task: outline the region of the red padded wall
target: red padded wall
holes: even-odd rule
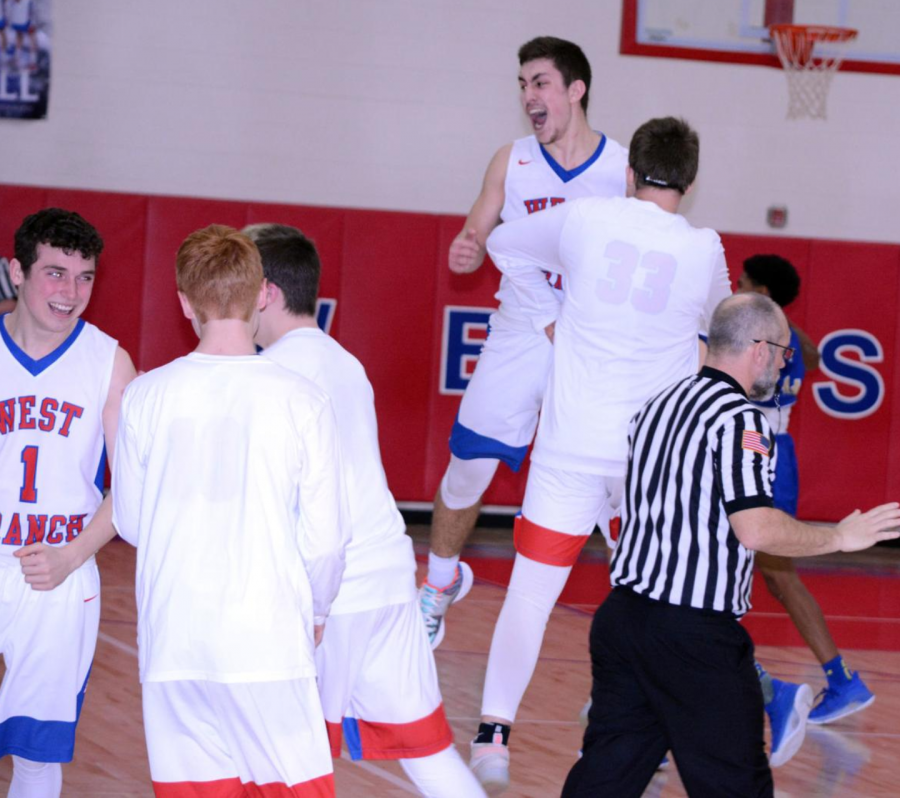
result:
[[[197,341],[175,297],[174,263],[176,251],[187,234],[212,222],[241,227],[248,223],[279,222],[297,226],[317,243],[323,262],[321,296],[338,300],[331,332],[364,363],[375,390],[385,468],[398,501],[431,501],[448,459],[447,441],[460,397],[441,393],[442,344],[445,306],[492,309],[500,276],[488,261],[474,275],[451,275],[446,264],[447,248],[464,223],[462,217],[119,194],[0,185],[0,255],[12,258],[12,237],[24,216],[50,204],[76,209],[97,226],[107,243],[87,317],[120,340],[140,369],[151,369],[191,350]],[[878,407],[861,419],[826,414],[814,399],[813,391],[831,380],[822,370],[808,374],[791,422],[801,469],[800,516],[834,521],[853,509],[900,496],[900,447],[890,445],[900,434],[900,372],[892,365],[900,346],[900,246],[726,234],[722,236],[733,279],[737,279],[743,259],[757,253],[777,253],[793,261],[802,278],[801,297],[788,309],[789,317],[818,343],[836,331],[858,329],[882,348],[882,362],[869,364],[880,376],[884,387]],[[488,504],[519,505],[524,488],[524,473],[515,476],[504,465],[485,499]],[[845,381],[835,389],[840,396],[851,396],[859,390]]]

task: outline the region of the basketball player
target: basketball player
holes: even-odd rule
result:
[[[820,694],[819,701],[809,714],[809,723],[828,723],[866,708],[876,699],[860,677],[846,665],[835,644],[818,603],[801,581],[790,559],[758,551],[755,563],[763,575],[770,593],[782,603],[797,628],[821,664],[827,678],[827,686]],[[769,400],[756,403],[763,411],[775,436],[777,455],[773,492],[775,508],[796,517],[798,492],[798,470],[793,440],[788,430],[790,416],[807,369],[812,370],[818,367],[819,355],[815,345],[804,332],[791,323],[791,347],[796,351],[802,351],[803,357],[795,357],[782,368],[778,384],[779,391]],[[794,301],[799,293],[800,278],[790,262],[776,255],[756,255],[744,261],[744,269],[738,281],[738,292],[755,292],[770,297],[783,309]],[[774,724],[772,701],[766,704]]]
[[[379,451],[373,390],[359,361],[318,328],[315,313],[321,263],[313,243],[295,228],[272,224],[245,228],[260,250],[267,283],[266,298],[256,339],[267,357],[315,383],[332,398],[338,426],[343,473],[348,489],[348,502],[352,539],[346,550],[346,567],[338,596],[332,606],[322,645],[317,649],[318,683],[334,757],[340,756],[342,735],[353,759],[397,759],[423,795],[444,798],[484,795],[483,790],[458,754],[444,713],[434,660],[416,602],[415,577],[416,567],[411,541],[387,485]]]
[[[536,663],[547,621],[584,543],[597,524],[606,532],[610,516],[618,514],[627,459],[627,421],[647,399],[672,382],[698,371],[698,338],[719,301],[731,293],[722,244],[714,230],[692,228],[677,212],[682,198],[694,182],[699,164],[699,137],[683,120],[668,118],[649,120],[634,133],[629,150],[629,198],[587,198],[496,228],[487,243],[493,261],[510,280],[520,306],[530,317],[533,331],[554,337],[552,366],[534,448],[522,513],[515,531],[516,558],[506,598],[493,638],[485,683],[481,725],[472,747],[472,766],[484,785],[508,784],[508,736]],[[567,289],[561,305],[541,270],[562,274]]]
[[[450,440],[451,460],[434,501],[428,573],[420,592],[420,604],[433,646],[437,647],[444,635],[443,618],[450,604],[462,598],[471,586],[471,569],[458,561],[460,553],[477,520],[482,495],[489,486],[500,460],[518,472],[534,434],[550,363],[551,344],[543,332],[534,332],[506,277],[502,277],[497,297],[501,307],[491,316],[490,333],[461,404]],[[486,238],[497,225],[581,196],[624,196],[627,155],[623,147],[590,127],[586,116],[591,78],[590,65],[578,45],[551,37],[539,37],[519,49],[521,101],[535,134],[502,147],[490,161],[480,194],[449,251],[449,267],[455,274],[476,271],[484,259]],[[550,273],[545,277],[558,299],[561,295],[562,280]]]
[[[256,355],[253,337],[266,290],[258,250],[246,236],[231,228],[214,225],[191,234],[177,251],[176,274],[181,307],[201,340],[195,352],[137,378],[124,395],[113,479],[114,521],[121,536],[137,547],[136,585],[140,677],[150,769],[156,795],[333,795],[332,761],[315,678],[314,649],[339,586],[347,537],[342,511],[339,453],[330,401],[313,384]]]
[[[13,311],[0,317],[0,617],[0,647],[7,667],[0,690],[0,756],[13,755],[12,798],[59,796],[62,778],[60,763],[72,760],[76,728],[96,644],[100,612],[100,583],[94,553],[114,535],[109,498],[103,500],[104,450],[112,458],[122,392],[135,373],[130,359],[117,342],[80,318],[90,299],[103,242],[96,229],[75,212],[52,208],[28,216],[17,230],[10,275],[19,297]]]

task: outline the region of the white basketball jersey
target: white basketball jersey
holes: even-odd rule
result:
[[[346,563],[339,593],[332,606],[331,615],[366,611],[413,600],[415,596],[415,562],[411,540],[405,531],[405,525],[388,487],[380,455],[373,392],[362,364],[332,338],[317,328],[303,328],[289,332],[266,350],[263,355],[313,382],[331,398],[336,418],[352,533],[352,539],[346,550]]]
[[[513,142],[508,163],[505,184],[505,199],[501,214],[501,221],[508,222],[557,205],[568,200],[585,197],[624,197],[626,190],[626,169],[628,162],[628,150],[603,134],[596,150],[586,162],[571,170],[564,169],[532,135]],[[499,290],[494,297],[502,304],[492,324],[496,325],[498,320],[516,328],[531,329],[528,319],[520,307],[506,277],[502,276]],[[557,274],[547,273],[548,282],[556,289],[561,301],[562,281]]]
[[[532,457],[535,462],[561,469],[617,476],[624,474],[627,455],[627,424],[632,415],[657,392],[698,370],[698,333],[706,328],[716,304],[731,293],[721,240],[713,230],[693,228],[683,216],[665,211],[652,202],[631,198],[582,199],[528,220],[498,227],[487,243],[497,266],[511,279],[521,303],[540,330],[555,319],[554,357]],[[566,294],[560,309],[539,271],[556,268],[566,279]]]
[[[101,414],[107,399],[117,342],[89,323],[79,320],[71,334],[56,350],[38,361],[31,358],[12,340],[0,316],[0,545],[0,556],[11,557],[20,546],[38,542],[58,546],[69,544],[87,525],[101,501],[106,459]]]
[[[113,473],[113,520],[120,535],[137,547],[136,590],[141,682],[193,679],[227,682],[277,681],[314,676],[313,616],[326,616],[340,585],[346,539],[341,509],[340,458],[331,404],[319,388],[261,356],[224,356],[194,352],[135,379],[123,394]]]

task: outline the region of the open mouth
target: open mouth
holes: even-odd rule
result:
[[[538,131],[542,130],[547,120],[547,112],[544,110],[533,110],[528,112],[534,130]]]
[[[48,304],[54,315],[65,317],[70,317],[74,311],[74,306],[58,303],[50,302]]]

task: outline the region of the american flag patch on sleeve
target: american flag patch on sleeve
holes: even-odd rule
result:
[[[769,439],[758,432],[754,431],[745,430],[742,435],[742,449],[753,451],[767,457],[770,455],[770,443]]]

